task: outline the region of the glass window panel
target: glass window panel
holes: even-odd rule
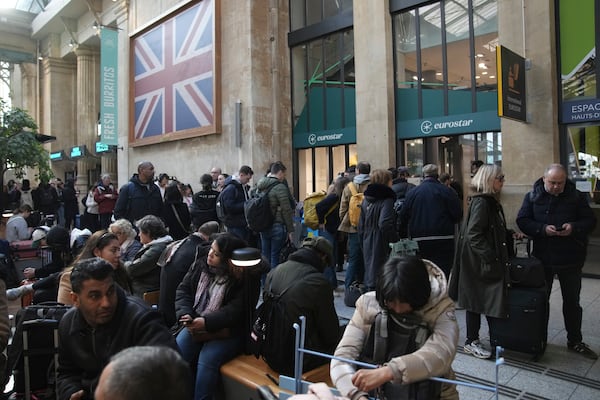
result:
[[[333,171],[335,176],[343,175],[345,171],[347,164],[345,158],[345,146],[341,145],[341,146],[332,147],[333,167]]]
[[[600,176],[600,167],[598,162],[600,155],[600,126],[589,126],[587,127],[568,127],[569,151],[569,176],[572,178],[581,178],[593,180],[592,184],[596,191],[600,191],[600,183],[595,182]]]
[[[298,180],[299,184],[298,199],[304,199],[307,193],[312,192],[313,185],[312,174],[312,149],[302,149],[297,151],[298,155]]]
[[[449,97],[448,106],[449,114],[460,114],[472,112],[471,99],[471,77],[470,54],[469,31],[468,0],[457,0],[445,2],[446,31],[447,49],[447,60]]]
[[[306,62],[306,45],[302,45],[292,48],[291,60],[293,73],[292,90],[293,113],[294,112],[293,120],[294,132],[305,132],[308,130],[307,123],[307,116],[301,117],[303,112],[307,113],[308,109],[305,110],[305,106],[307,101],[307,89],[306,85],[307,81]]]
[[[424,152],[423,139],[414,139],[412,140],[405,140],[405,153],[406,165],[408,168],[411,176],[421,176],[424,159]]]
[[[306,11],[306,0],[289,0],[291,26],[290,29],[292,31],[302,28],[306,26],[305,16],[306,16],[305,9]]]
[[[497,91],[496,63],[496,58],[495,49],[498,44],[497,11],[497,0],[473,0],[473,19],[475,42],[475,63],[477,91]]]
[[[322,12],[323,6],[322,2],[325,0],[306,0],[306,27],[311,25],[322,21]]]
[[[309,131],[324,130],[324,84],[323,77],[324,73],[323,52],[323,40],[319,39],[308,44],[308,67],[307,74],[308,80],[307,84],[308,98],[310,105],[310,110],[308,128]]]
[[[324,80],[326,109],[324,113],[325,117],[325,129],[334,129],[342,127],[342,107],[343,73],[344,69],[343,60],[343,56],[340,52],[341,46],[341,34],[334,34],[324,38],[324,46],[325,50],[324,55],[324,72],[325,76]]]
[[[315,148],[315,180],[316,178],[315,187],[315,191],[322,190],[327,190],[328,187],[332,179],[329,175],[329,164],[328,147],[321,147],[319,148]]]
[[[441,45],[442,41],[440,26],[440,3],[435,4],[419,8],[421,59],[421,74],[420,78],[423,92],[423,99],[422,103],[423,111],[423,117],[443,115],[444,111],[444,98],[441,89],[443,89],[443,79],[441,75],[443,66]]]

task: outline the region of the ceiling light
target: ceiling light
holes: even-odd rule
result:
[[[478,58],[482,58],[485,56],[481,53],[479,53],[475,56]]]
[[[74,47],[78,44],[77,43],[74,39],[70,39],[69,43],[69,47],[73,48]]]
[[[483,63],[479,63],[478,66],[479,68],[484,69],[488,69],[487,65],[486,64],[482,62]]]
[[[489,78],[494,79],[497,77],[494,75],[490,75]]]
[[[475,76],[476,79],[480,79],[480,76],[478,75]]]
[[[442,76],[442,72],[436,72],[436,76]]]
[[[489,73],[487,71],[483,71],[482,74],[482,75],[486,75]]]

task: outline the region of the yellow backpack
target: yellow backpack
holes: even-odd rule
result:
[[[364,194],[358,191],[358,186],[352,182],[348,184],[352,193],[351,198],[350,196],[348,211],[349,221],[352,227],[357,228],[359,223],[362,201],[363,203]]]
[[[319,225],[318,217],[315,205],[326,197],[326,192],[323,190],[320,191],[314,192],[307,195],[303,202],[303,206],[304,224],[309,228],[314,230],[318,229]]]

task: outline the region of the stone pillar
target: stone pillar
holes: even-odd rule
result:
[[[356,77],[356,109],[357,151],[358,159],[369,161],[373,168],[382,168],[386,169],[391,165],[395,165],[395,150],[396,146],[395,131],[393,63],[393,54],[391,20],[388,2],[380,1],[353,0],[355,65]]]
[[[527,110],[531,115],[531,123],[514,121],[505,118],[501,118],[502,142],[502,166],[507,178],[503,189],[502,196],[508,227],[516,226],[515,219],[522,202],[524,194],[531,189],[533,182],[541,176],[548,164],[559,161],[559,134],[556,117],[560,111],[558,107],[556,79],[557,75],[556,64],[555,33],[554,24],[540,24],[539,21],[555,21],[554,4],[545,0],[530,0],[525,2],[505,1],[498,1],[498,28],[500,44],[523,56],[531,61],[531,69],[526,72]]]
[[[93,152],[97,136],[97,122],[99,107],[99,61],[98,52],[80,45],[76,51],[77,63],[77,145],[85,145],[89,152]],[[82,194],[88,192],[88,188],[95,182],[89,182],[88,177],[88,170],[96,168],[96,161],[92,158],[87,157],[77,161],[77,188]]]

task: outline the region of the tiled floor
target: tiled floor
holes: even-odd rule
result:
[[[562,315],[562,301],[559,282],[555,281],[550,302],[550,318],[548,332],[548,346],[544,355],[537,361],[533,361],[531,355],[508,351],[504,353],[505,364],[499,367],[500,399],[553,399],[560,400],[571,399],[575,400],[600,399],[600,361],[590,360],[566,350],[566,337]],[[457,317],[460,328],[459,351],[456,356],[453,367],[459,379],[468,382],[489,385],[494,385],[496,371],[494,361],[478,359],[462,352],[462,347],[465,337],[465,310],[458,310]],[[582,283],[581,304],[583,308],[583,325],[582,329],[584,340],[595,352],[600,352],[600,279],[584,278]],[[463,386],[459,386],[460,399],[465,400],[495,399],[495,393]],[[338,292],[335,298],[336,308],[340,317],[351,318],[354,309],[343,305],[343,292]],[[481,338],[489,338],[487,324],[482,317]],[[337,275],[341,279],[343,274]]]

